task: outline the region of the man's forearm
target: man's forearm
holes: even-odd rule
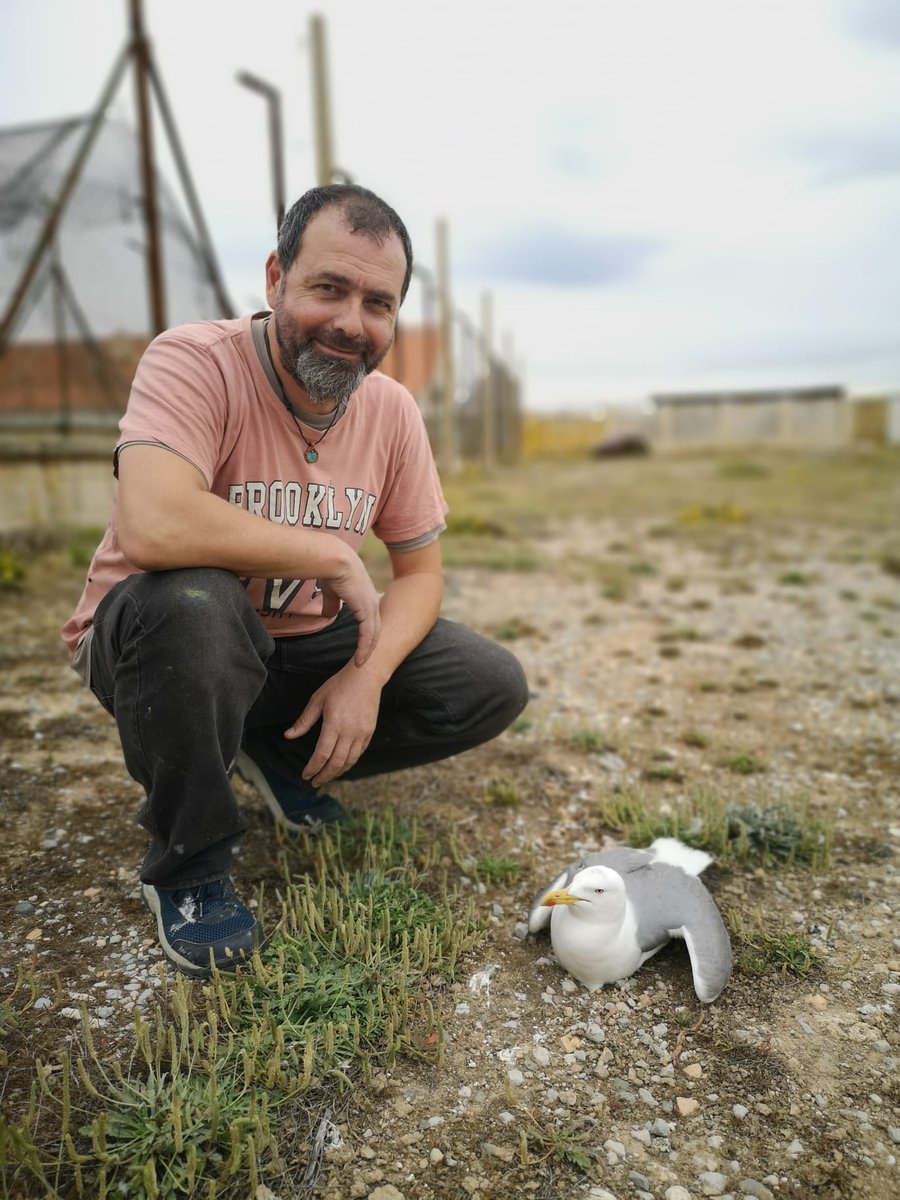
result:
[[[380,607],[381,615],[381,630],[377,646],[362,670],[375,676],[382,687],[390,678],[397,667],[428,633],[439,616],[443,594],[443,579],[439,573],[424,571],[411,573],[392,580],[383,594]]]

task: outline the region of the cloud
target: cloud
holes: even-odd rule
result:
[[[888,129],[877,131],[836,130],[796,135],[784,143],[791,154],[806,162],[812,167],[816,181],[825,185],[846,183],[858,180],[900,175],[900,132]]]
[[[479,239],[463,255],[463,268],[467,273],[500,281],[549,286],[602,287],[616,284],[633,278],[650,258],[662,248],[661,243],[653,239],[631,235],[602,235],[575,231],[549,224],[518,227]]]
[[[895,0],[841,0],[838,11],[843,25],[854,36],[880,49],[900,51],[900,7]]]

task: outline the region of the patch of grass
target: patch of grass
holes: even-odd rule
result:
[[[674,764],[665,762],[653,763],[642,770],[642,777],[648,780],[660,782],[671,782],[680,783],[684,781],[684,775]]]
[[[807,811],[797,811],[784,804],[731,806],[716,792],[695,792],[676,810],[660,812],[658,803],[636,790],[624,790],[601,801],[599,814],[602,821],[614,829],[627,845],[644,847],[658,837],[677,837],[687,845],[709,851],[722,865],[806,867],[821,871],[829,865],[833,826]]]
[[[684,731],[681,736],[681,740],[683,744],[689,747],[697,749],[706,749],[710,744],[710,739],[707,735],[696,729],[691,728]]]
[[[681,509],[676,516],[680,526],[688,528],[700,526],[733,525],[745,523],[748,519],[748,513],[740,507],[731,503],[709,503],[687,506]]]
[[[569,739],[570,744],[576,749],[586,753],[596,753],[600,754],[608,752],[614,749],[599,731],[583,728],[572,731]]]
[[[538,570],[542,564],[536,552],[527,545],[467,537],[442,540],[443,563],[447,568],[466,567],[480,567],[491,570],[527,573]]]
[[[530,1166],[549,1160],[573,1166],[592,1178],[602,1155],[599,1145],[594,1121],[588,1117],[575,1117],[571,1124],[558,1123],[543,1125],[529,1111],[519,1131],[519,1157],[523,1165]]]
[[[900,552],[890,552],[883,555],[880,560],[879,564],[882,570],[887,574],[896,578],[900,578]]]
[[[701,635],[695,627],[691,626],[687,626],[664,631],[659,634],[657,640],[661,643],[686,642],[695,642],[701,640]]]
[[[480,879],[493,883],[505,883],[515,881],[521,873],[522,867],[521,862],[506,856],[484,855],[475,861],[475,871]]]
[[[487,538],[506,538],[511,536],[511,529],[507,524],[499,520],[468,512],[452,513],[447,515],[445,536],[461,536]]]
[[[728,480],[756,480],[765,479],[770,476],[770,469],[763,464],[748,459],[738,458],[722,461],[719,465],[717,472],[720,478]]]
[[[781,573],[778,577],[777,581],[779,585],[793,587],[806,587],[817,581],[815,576],[797,569],[790,569]]]
[[[517,807],[521,802],[521,796],[518,788],[512,781],[499,779],[489,779],[485,786],[485,799],[487,803],[495,807]]]
[[[535,636],[539,631],[533,624],[518,616],[513,616],[494,629],[491,635],[498,641],[512,641],[522,637],[528,637]]]
[[[727,916],[728,929],[734,942],[734,959],[736,968],[745,976],[756,978],[773,972],[783,975],[787,973],[804,976],[822,966],[817,953],[808,938],[794,930],[781,927],[768,929],[759,921],[747,921],[735,911],[731,910]]]
[[[735,774],[746,775],[764,773],[767,769],[766,763],[751,752],[743,751],[721,758],[719,765]],[[753,691],[752,685],[747,684],[742,689],[736,686],[734,690]]]
[[[13,550],[0,547],[0,590],[19,591],[24,585],[27,574],[24,562]]]
[[[0,1155],[14,1196],[40,1194],[51,1198],[128,1196],[141,1200],[175,1200],[180,1196],[252,1197],[265,1179],[285,1181],[273,1112],[311,1090],[328,1093],[354,1086],[354,1076],[367,1077],[375,1061],[390,1060],[399,1052],[442,1056],[441,1018],[430,1001],[436,978],[451,981],[461,958],[483,935],[471,903],[462,912],[439,866],[441,847],[388,814],[348,823],[348,828],[283,844],[277,914],[264,913],[261,920],[272,936],[263,950],[234,974],[216,973],[203,985],[176,978],[148,1016],[136,1015],[133,1058],[121,1064],[96,1054],[86,1013],[82,1023],[83,1054],[62,1056],[61,1074],[41,1066],[24,1116],[13,1125],[0,1123]],[[296,1135],[290,1120],[284,1126],[292,1154]]]
[[[510,727],[510,731],[514,733],[519,734],[527,732],[533,728],[533,722],[528,716],[523,714],[516,718]]]

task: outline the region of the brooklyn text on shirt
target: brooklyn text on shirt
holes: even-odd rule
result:
[[[377,497],[363,488],[347,487],[341,489],[346,500],[342,499],[338,508],[336,489],[332,485],[315,483],[248,481],[229,485],[228,492],[229,502],[276,523],[283,523],[313,528],[342,529],[362,535],[366,532]]]

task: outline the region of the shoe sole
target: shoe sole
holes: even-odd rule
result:
[[[255,788],[263,799],[276,822],[293,832],[318,833],[324,828],[324,822],[311,819],[300,823],[292,821],[287,817],[260,769],[243,751],[239,751],[234,760],[234,772],[247,783]]]
[[[177,952],[167,940],[157,890],[150,885],[142,884],[142,893],[144,901],[156,918],[158,938],[161,947],[167,959],[183,973],[197,979],[208,979],[212,973],[211,967],[198,965]],[[249,963],[250,959],[241,955],[235,955],[222,963],[215,964],[220,971],[232,971],[236,966]],[[253,950],[261,950],[265,943],[261,930],[257,926],[257,936]]]

